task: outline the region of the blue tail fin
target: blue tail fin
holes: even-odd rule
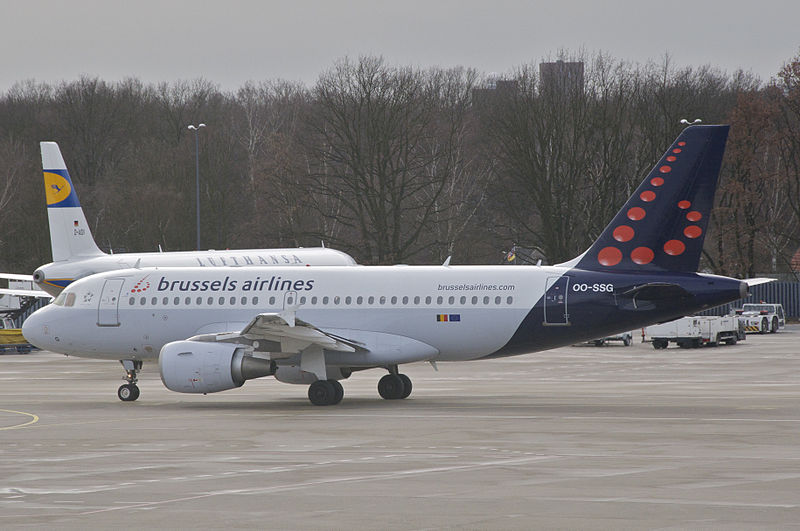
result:
[[[679,136],[616,216],[586,253],[574,261],[579,269],[601,271],[671,271],[693,272],[697,271],[712,207],[729,126],[710,126],[700,125],[687,127]]]

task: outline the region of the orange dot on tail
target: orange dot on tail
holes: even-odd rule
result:
[[[686,217],[689,221],[696,222],[702,219],[702,215],[700,212],[696,211],[692,211],[688,213],[687,213]]]
[[[627,213],[627,217],[632,220],[636,221],[640,220],[644,218],[646,214],[646,212],[643,208],[639,207],[634,207],[629,209]]]
[[[601,265],[608,266],[612,266],[616,265],[620,262],[622,258],[622,254],[620,250],[614,247],[604,247],[598,254],[598,261]]]
[[[685,244],[678,240],[668,240],[664,245],[664,251],[668,254],[674,256],[682,254],[685,250]]]
[[[659,177],[655,177],[650,181],[652,185],[658,187],[663,185],[665,180]]]
[[[666,161],[671,162],[673,162],[677,160],[677,157],[676,157],[672,155],[666,157]]]
[[[685,200],[678,202],[678,207],[681,209],[687,209],[691,206],[691,202]]]
[[[671,172],[671,167],[667,165],[664,165],[660,167],[659,170],[661,173],[667,173]]]
[[[648,190],[641,193],[640,196],[641,199],[646,202],[650,202],[654,200],[656,198],[656,194],[652,191]]]
[[[625,225],[621,225],[613,231],[613,237],[618,241],[622,242],[626,242],[630,240],[634,237],[634,230],[629,226]]]
[[[650,248],[644,247],[638,247],[631,252],[631,258],[633,262],[637,264],[642,265],[649,263],[653,260],[654,256],[654,252]]]
[[[682,147],[686,145],[686,142],[685,141],[681,141],[680,143],[679,141],[677,145]]]
[[[679,148],[676,148],[671,151],[676,154],[677,154],[682,152],[683,151]]]
[[[683,232],[686,237],[693,239],[699,237],[702,233],[702,229],[696,225],[692,225],[686,227]]]

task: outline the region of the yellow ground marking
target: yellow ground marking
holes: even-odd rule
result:
[[[0,409],[0,412],[3,412],[28,416],[32,418],[29,421],[18,425],[4,427],[0,427],[0,431],[16,429],[31,425],[38,422],[40,418],[36,415],[31,413],[17,411],[2,409]]]

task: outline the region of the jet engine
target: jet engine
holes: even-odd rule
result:
[[[246,380],[275,374],[275,367],[270,360],[254,357],[248,353],[247,348],[238,344],[194,341],[177,341],[166,344],[161,350],[159,357],[159,368],[162,381],[167,388],[173,391],[187,393],[211,393],[241,387]]]

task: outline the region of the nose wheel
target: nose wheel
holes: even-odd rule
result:
[[[126,376],[124,378],[128,383],[121,385],[118,389],[118,398],[122,401],[134,401],[138,399],[140,395],[140,390],[136,384],[138,380],[137,374],[142,368],[142,360],[120,360],[121,363],[126,372]]]

